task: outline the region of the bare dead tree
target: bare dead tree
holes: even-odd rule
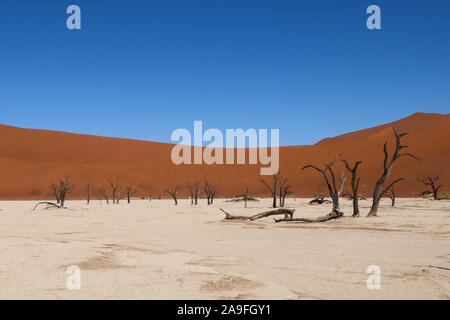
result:
[[[248,186],[246,187],[245,202],[245,206],[243,207],[247,208],[248,196]]]
[[[213,204],[214,198],[217,191],[218,184],[214,185],[209,182],[208,181],[206,177],[204,179],[204,184],[203,188],[207,198],[207,204],[209,205]]]
[[[345,159],[341,159],[344,163],[346,168],[351,174],[352,175],[351,184],[353,195],[352,193],[353,207],[353,217],[359,217],[360,215],[358,202],[359,198],[358,192],[360,184],[360,180],[359,176],[357,179],[357,172],[358,166],[363,162],[361,161],[356,161],[352,168]]]
[[[270,192],[272,196],[273,200],[273,202],[272,207],[275,208],[277,207],[277,190],[278,178],[279,178],[275,173],[273,176],[273,183],[272,188],[265,180],[261,179],[260,180],[264,185]]]
[[[118,178],[116,183],[112,182],[112,180],[109,180],[109,183],[111,187],[112,191],[112,196],[113,204],[114,204],[118,203],[120,196],[121,195],[118,195],[119,186],[120,186],[119,180]],[[117,203],[116,201],[117,198]]]
[[[438,181],[440,177],[440,175],[436,175],[438,176],[428,176],[421,178],[419,178],[419,181],[423,183],[424,185],[429,186],[432,188],[432,192],[434,200],[440,200],[438,196],[438,190],[443,186],[439,184]]]
[[[194,202],[195,205],[199,204],[198,203],[198,199],[200,195],[201,190],[200,181],[197,179],[196,178],[193,186]]]
[[[190,193],[191,205],[195,204],[194,203],[194,187],[192,183],[189,183],[188,185],[189,195]]]
[[[60,178],[58,182],[59,183],[51,183],[50,188],[56,199],[56,207],[61,208],[65,208],[64,206],[67,194],[69,194],[71,190],[74,186],[75,185],[71,184],[70,179],[68,176],[63,177],[65,178]],[[49,204],[51,203],[46,203]]]
[[[191,201],[191,205],[197,205],[198,203],[198,198],[200,194],[200,181],[196,178],[195,177],[194,183],[190,183],[188,184],[188,188],[190,196]]]
[[[391,200],[391,206],[394,207],[395,205],[396,196],[394,187],[392,187],[387,194],[387,195]]]
[[[280,171],[279,170],[278,174],[279,190],[279,205],[280,207],[284,207],[284,205],[285,199],[287,195],[292,193],[290,190],[291,186],[287,184],[287,182],[288,178],[282,179]]]
[[[171,195],[174,200],[176,206],[178,204],[178,200],[177,202],[178,196],[178,186],[176,186],[170,189],[166,189],[165,191]]]
[[[126,189],[127,191],[127,203],[130,204],[131,202],[131,197],[136,193],[135,189],[134,191],[131,185],[129,185],[129,187],[128,185]]]
[[[279,199],[280,207],[284,207],[285,201],[286,196],[293,194],[292,193],[291,189],[290,191],[291,185],[287,184],[287,178],[283,180],[282,181],[281,176],[279,176],[280,186],[280,191],[279,195],[280,197]]]
[[[108,192],[103,189],[102,188],[99,192],[100,196],[104,198],[107,204],[109,204],[109,199]]]
[[[50,188],[54,196],[55,196],[56,202],[59,206],[60,203],[60,199],[59,188],[57,184],[53,183],[51,183],[50,186]]]
[[[343,216],[343,212],[340,211],[339,202],[339,196],[342,192],[345,182],[345,176],[347,169],[342,172],[340,176],[340,182],[339,187],[336,183],[336,178],[334,172],[332,168],[336,161],[341,155],[339,154],[328,164],[324,164],[325,168],[321,169],[313,165],[307,165],[302,168],[302,170],[309,168],[311,168],[321,173],[323,176],[327,185],[332,202],[333,203],[332,212],[326,216],[320,218],[320,220],[314,219],[302,219],[297,221],[311,222],[313,220],[316,222],[320,222],[338,218]]]
[[[385,194],[381,190],[381,188],[390,174],[393,166],[396,161],[401,157],[407,156],[417,160],[421,160],[409,152],[401,153],[400,151],[408,146],[401,144],[401,138],[409,134],[405,132],[401,133],[396,132],[395,128],[393,128],[394,133],[396,139],[395,150],[390,160],[389,155],[387,149],[387,142],[384,143],[383,152],[384,152],[383,173],[377,181],[374,188],[373,195],[372,206],[367,216],[369,217],[376,216],[381,198]],[[396,180],[391,186],[400,181],[402,180]]]
[[[70,179],[68,176],[65,176],[62,180],[61,178],[59,182],[60,184],[60,205],[63,209],[65,203],[66,197],[74,187],[75,186],[71,184]]]
[[[91,191],[91,184],[92,183],[88,182],[86,187],[87,195],[87,203],[89,206],[90,201]]]
[[[120,187],[119,189],[118,187],[117,191],[116,204],[120,204],[119,203],[121,199]]]

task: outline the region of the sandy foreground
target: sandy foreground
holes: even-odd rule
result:
[[[383,200],[378,217],[354,219],[350,217],[324,223],[274,223],[272,217],[253,222],[222,221],[224,216],[218,209],[223,208],[234,214],[252,215],[270,208],[270,199],[249,203],[249,208],[243,208],[243,203],[231,203],[219,198],[214,205],[207,207],[203,198],[199,206],[193,208],[188,200],[181,200],[177,207],[169,200],[137,200],[130,204],[108,205],[95,199],[89,206],[83,201],[67,201],[68,210],[31,210],[37,201],[0,202],[0,299],[340,299],[450,299],[450,201],[434,201],[422,199],[398,199],[396,208],[390,208],[390,200]],[[295,217],[315,217],[329,212],[329,205],[309,206],[306,199],[287,199],[287,207],[296,209]],[[67,268],[75,264],[81,269],[81,290],[70,290],[66,288]],[[365,271],[369,265],[378,265],[381,271],[381,289],[370,291],[365,283],[370,275]],[[342,208],[346,215],[351,215],[351,201],[341,200]],[[362,213],[366,214],[371,202],[361,201]]]

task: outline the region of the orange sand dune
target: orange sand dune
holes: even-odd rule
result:
[[[186,184],[197,176],[202,179],[206,174],[212,182],[219,184],[218,197],[224,197],[243,193],[248,185],[251,195],[269,195],[259,180],[260,178],[271,179],[259,175],[260,165],[173,165],[170,157],[172,144],[75,134],[43,130],[25,129],[0,125],[0,199],[36,199],[51,198],[48,185],[63,175],[70,175],[76,186],[69,198],[76,199],[85,197],[85,186],[89,180],[92,185],[94,197],[100,197],[100,190],[108,190],[108,179],[115,180],[119,178],[123,196],[127,185],[131,185],[139,191],[137,196],[168,196],[163,191],[173,185],[180,185],[180,196],[187,196]],[[411,134],[403,139],[409,147],[408,151],[423,159],[419,161],[408,158],[401,158],[394,167],[390,180],[400,177],[409,177],[407,184],[398,184],[397,193],[401,196],[416,196],[426,188],[417,181],[418,176],[441,174],[442,191],[450,191],[450,173],[448,166],[450,155],[450,115],[416,113],[404,119],[380,126],[325,139],[314,145],[281,147],[280,152],[280,166],[282,175],[288,177],[295,196],[311,196],[318,191],[326,192],[326,188],[317,172],[299,170],[304,165],[310,163],[319,165],[330,161],[336,153],[341,153],[349,161],[361,160],[361,192],[367,196],[371,196],[374,182],[380,174],[383,158],[382,146],[388,140],[391,151],[393,140],[392,126],[401,131],[407,131]],[[351,190],[348,184],[344,190]]]

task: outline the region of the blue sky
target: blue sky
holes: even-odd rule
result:
[[[0,3],[0,123],[23,127],[49,129],[99,135],[169,142],[172,131],[177,128],[193,129],[193,120],[202,120],[205,128],[279,128],[281,145],[312,144],[323,138],[396,120],[418,111],[448,113],[450,109],[450,1],[400,0],[293,1],[273,0],[185,0],[135,1],[71,0],[37,1],[5,0]],[[80,5],[82,13],[82,30],[69,31],[66,27],[66,8],[71,4]],[[366,26],[366,7],[375,3],[381,7],[381,30],[368,30]]]

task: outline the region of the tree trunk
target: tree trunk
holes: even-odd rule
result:
[[[376,216],[381,198],[383,195],[389,188],[381,193],[381,187],[384,183],[389,175],[394,164],[401,156],[408,156],[420,161],[420,159],[409,153],[400,153],[400,149],[401,150],[408,147],[401,144],[401,138],[408,133],[402,133],[398,134],[394,128],[393,128],[396,140],[395,150],[393,154],[391,159],[389,161],[389,155],[387,149],[387,142],[385,142],[383,149],[384,154],[383,173],[380,177],[376,183],[373,194],[372,206],[367,216],[369,217]],[[399,180],[396,180],[397,181],[390,185],[392,186]]]
[[[293,209],[287,209],[281,208],[279,209],[267,211],[251,216],[234,216],[228,213],[224,210],[220,209],[226,215],[225,220],[247,220],[252,221],[266,217],[276,215],[284,215],[286,220],[287,221],[292,219],[295,210]]]

